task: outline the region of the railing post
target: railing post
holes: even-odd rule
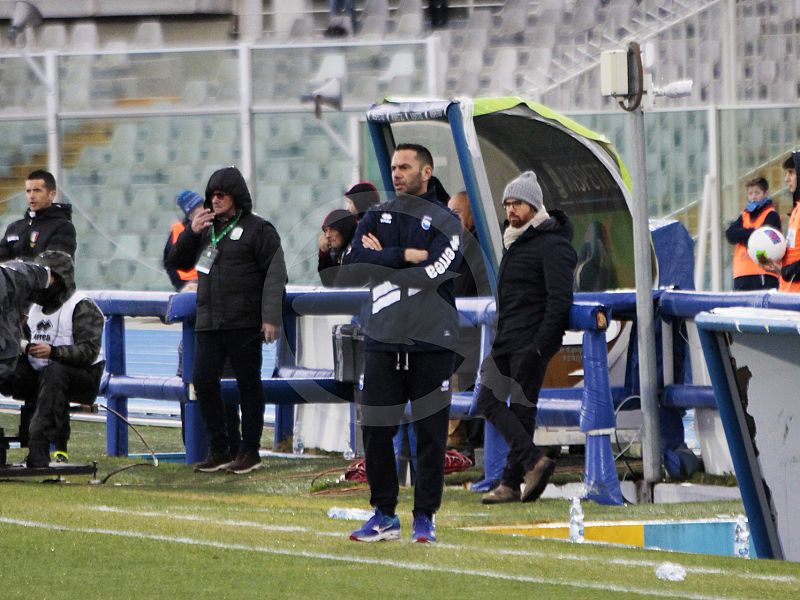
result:
[[[128,439],[127,424],[114,413],[118,413],[126,419],[128,414],[127,397],[117,395],[105,397],[109,409],[106,420],[106,453],[110,456],[128,456]],[[104,327],[106,370],[111,377],[126,374],[125,351],[125,334],[124,315],[110,315],[106,321]]]
[[[298,315],[287,299],[283,319],[283,340],[285,346],[279,347],[276,356],[277,364],[283,366],[296,365],[297,349],[297,343]],[[294,419],[294,406],[290,404],[279,404],[275,403],[274,447],[277,451],[283,442],[293,435]]]
[[[186,401],[183,407],[185,459],[186,464],[192,464],[202,461],[206,456],[208,447],[204,423],[200,411],[198,402],[192,384],[195,341],[194,319],[183,319],[182,324],[182,347],[183,351],[182,366],[182,378],[186,394]]]

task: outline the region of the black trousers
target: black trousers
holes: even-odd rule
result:
[[[91,405],[96,399],[103,370],[103,362],[87,367],[78,367],[57,362],[53,362],[40,371],[35,370],[28,361],[27,356],[21,356],[18,362],[14,374],[0,386],[0,392],[25,401],[21,414],[20,429],[21,442],[35,445],[55,444],[57,450],[67,451],[67,445],[70,435],[69,402],[73,401]]]
[[[512,487],[519,487],[523,480],[525,472],[537,462],[542,453],[533,442],[538,397],[547,367],[547,361],[533,352],[526,351],[514,353],[497,355],[493,353],[486,357],[481,367],[481,386],[477,400],[478,410],[502,435],[509,447],[506,465],[502,477],[502,482]]]
[[[229,453],[236,444],[228,428],[235,430],[226,411],[226,407],[222,397],[220,381],[227,358],[230,362],[237,382],[241,412],[241,452],[254,452],[259,450],[264,421],[264,409],[265,399],[261,382],[262,350],[263,334],[256,328],[230,330],[202,331],[196,333],[193,380],[211,451],[215,453]]]
[[[733,291],[747,291],[773,289],[779,288],[779,280],[777,276],[769,275],[748,275],[744,276],[735,277],[733,281]]]
[[[454,353],[448,351],[399,353],[389,352],[365,352],[365,358],[362,400],[362,427],[365,451],[365,465],[371,493],[370,503],[388,515],[394,514],[398,502],[399,484],[392,439],[403,421],[407,402],[411,400],[411,418],[417,440],[417,466],[414,496],[414,513],[432,515],[440,508],[444,482],[444,461],[451,396],[450,378],[454,370]]]

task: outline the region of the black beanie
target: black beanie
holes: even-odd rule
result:
[[[322,225],[322,229],[330,228],[339,232],[344,240],[345,245],[349,244],[352,239],[354,233],[357,225],[357,218],[348,211],[343,209],[337,209],[330,212],[325,218]]]
[[[358,213],[359,217],[363,215],[371,207],[380,203],[380,196],[375,186],[370,181],[364,181],[355,184],[348,190],[344,194],[348,199],[352,201]]]

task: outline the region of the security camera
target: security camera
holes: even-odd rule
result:
[[[692,92],[693,80],[679,80],[668,84],[662,88],[656,88],[655,95],[661,96],[665,96],[669,98],[677,98],[689,96]]]

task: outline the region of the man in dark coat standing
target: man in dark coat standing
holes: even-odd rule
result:
[[[70,204],[54,203],[57,193],[55,177],[45,170],[35,170],[29,174],[26,180],[26,192],[28,207],[23,218],[10,224],[0,242],[0,261],[16,258],[32,259],[46,250],[61,250],[74,257],[76,249],[76,232],[71,220],[72,208]]]
[[[260,467],[259,452],[265,401],[261,382],[262,342],[270,343],[277,339],[282,320],[282,307],[287,277],[280,237],[272,224],[252,212],[252,200],[244,178],[236,167],[227,167],[213,173],[206,188],[204,208],[193,216],[191,225],[179,237],[171,253],[171,264],[180,269],[196,268],[198,273],[196,340],[193,381],[205,424],[210,447],[208,457],[194,467],[196,471],[213,472],[225,469],[234,473],[246,473]],[[236,458],[231,456],[224,404],[221,393],[220,379],[226,359],[230,359],[239,389],[242,427],[242,440]]]
[[[505,187],[503,203],[509,223],[504,233],[505,252],[499,266],[497,292],[497,330],[490,355],[484,361],[481,368],[481,389],[477,400],[478,410],[500,433],[508,443],[509,451],[501,482],[495,489],[483,496],[482,503],[493,504],[516,501],[533,502],[540,496],[555,468],[555,463],[533,444],[538,394],[543,382],[548,361],[558,351],[569,320],[569,313],[573,298],[573,280],[577,257],[571,244],[572,226],[563,211],[554,210],[548,213],[543,204],[543,194],[535,173],[527,170]]]
[[[366,326],[362,405],[362,429],[364,438],[366,469],[375,514],[362,527],[352,532],[349,539],[356,541],[396,540],[400,538],[400,521],[395,511],[399,498],[399,483],[392,440],[402,422],[406,404],[410,401],[413,426],[417,441],[417,475],[414,495],[412,541],[419,543],[436,542],[434,514],[440,506],[444,480],[444,460],[451,392],[450,384],[458,338],[458,318],[452,284],[460,261],[460,226],[433,185],[433,159],[428,149],[420,145],[403,143],[397,146],[390,162],[396,197],[367,212],[359,223],[350,251],[345,258],[342,272],[364,272],[370,287],[369,317]]]

